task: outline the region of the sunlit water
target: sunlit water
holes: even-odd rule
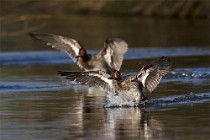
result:
[[[155,28],[155,21],[148,25],[145,23],[151,23],[147,20],[139,22],[135,19],[129,22],[127,20],[128,25],[122,25],[121,20],[112,19],[114,24],[106,18],[102,18],[102,21],[94,28],[99,29],[102,25],[108,27],[104,22],[108,21],[110,29],[110,35],[123,35],[129,40],[139,45],[132,46],[132,42],[129,42],[130,48],[125,58],[122,68],[123,75],[131,75],[137,73],[142,66],[162,56],[169,56],[172,61],[172,70],[167,76],[163,78],[155,91],[151,94],[146,94],[150,99],[150,103],[142,107],[103,108],[106,101],[106,93],[98,88],[91,88],[73,83],[67,81],[56,74],[58,70],[78,71],[79,69],[65,53],[56,51],[46,46],[42,43],[37,43],[25,35],[22,38],[22,44],[8,45],[8,38],[1,42],[5,51],[0,53],[1,78],[0,83],[0,98],[1,96],[0,111],[1,118],[0,127],[0,138],[3,140],[30,139],[34,140],[41,139],[45,140],[70,139],[184,139],[210,139],[210,132],[210,69],[209,63],[210,55],[209,46],[205,45],[205,39],[201,38],[197,40],[201,46],[196,45],[178,46],[170,46],[174,41],[167,43],[164,35],[164,40],[157,46],[151,44],[159,42],[152,37],[150,47],[147,47],[145,42],[140,44],[140,39],[136,42],[135,36],[128,38],[132,34],[140,35],[133,29],[138,29],[138,25]],[[89,30],[86,26],[92,25],[79,23],[83,27],[80,29],[72,29],[70,33],[85,40],[88,45],[99,44],[94,37],[98,35],[99,40],[103,40],[108,34],[106,28],[100,31],[92,31],[89,38],[81,33],[84,29],[86,34]],[[196,31],[186,38],[186,44],[189,44],[189,38],[195,38]],[[42,32],[51,30],[53,32],[53,26],[51,23],[48,28],[42,30]],[[94,53],[100,49],[92,46],[89,52]],[[64,28],[54,30],[59,34],[66,31]],[[190,23],[181,23],[182,27],[189,24],[189,31],[192,28]],[[178,36],[175,40],[181,44],[185,44]],[[9,37],[10,40],[16,42],[15,37]],[[178,34],[174,28],[173,26],[173,34]],[[188,35],[186,29],[181,33]],[[199,29],[201,23],[195,23]],[[47,48],[41,51],[40,48]],[[158,27],[165,28],[157,24]],[[154,33],[161,32],[156,30]],[[163,25],[167,25],[165,21]],[[7,47],[15,47],[13,49]],[[162,45],[164,42],[166,46]],[[176,28],[178,30],[180,26]]]

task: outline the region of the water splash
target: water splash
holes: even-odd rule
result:
[[[210,68],[195,68],[197,69],[193,68],[185,68],[181,69],[177,69],[174,71],[169,73],[166,77],[172,79],[177,79],[181,78],[190,79],[210,79]]]
[[[132,101],[126,101],[122,100],[122,99],[119,94],[119,96],[116,96],[112,93],[107,93],[106,98],[106,102],[103,106],[106,108],[117,107],[132,107],[137,106],[139,105],[134,102]]]
[[[154,99],[147,100],[149,101],[142,102],[140,106],[142,106],[152,108],[164,107],[174,105],[189,104],[196,103],[200,103],[210,101],[210,93],[203,93],[195,94],[191,92],[191,93],[186,94],[182,95],[177,95],[160,98]]]
[[[109,108],[124,107],[138,107],[136,106],[147,108],[156,108],[169,106],[173,105],[177,105],[193,103],[200,103],[208,101],[210,101],[210,93],[202,93],[198,94],[190,93],[189,94],[181,95],[170,96],[161,98],[153,99],[149,99],[140,103],[141,104],[137,104],[131,101],[129,102],[124,102],[119,96],[115,96],[112,94],[107,94],[107,101],[104,105],[105,108]]]

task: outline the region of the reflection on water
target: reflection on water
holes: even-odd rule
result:
[[[126,139],[126,137],[137,137],[145,139],[158,139],[163,137],[163,124],[161,124],[161,122],[152,117],[146,113],[141,110],[143,109],[137,108],[112,108],[110,109],[106,109],[106,116],[107,121],[106,126],[108,126],[108,129],[112,128],[111,132],[112,132],[115,137],[115,135],[120,139]]]
[[[157,109],[145,108],[103,108],[97,105],[99,100],[104,100],[103,92],[95,88],[95,95],[90,95],[85,87],[78,89],[69,90],[46,92],[37,92],[29,93],[31,92],[5,94],[1,95],[1,119],[5,121],[1,121],[1,139],[16,139],[17,137],[23,139],[38,139],[42,138],[47,139],[51,139],[88,138],[92,139],[96,138],[109,139],[128,139],[132,138],[153,139],[164,139],[170,138],[174,135],[172,129],[176,127],[175,131],[179,137],[183,137],[183,138],[195,136],[198,136],[197,129],[188,130],[188,125],[193,125],[192,121],[199,121],[199,127],[208,128],[208,123],[205,122],[208,120],[208,114],[205,112],[209,110],[208,103],[203,103],[195,106],[184,106],[180,107],[175,105],[170,107]],[[191,135],[184,136],[180,135],[180,127],[184,133],[185,130]],[[192,110],[202,108],[201,110],[194,111]],[[202,121],[198,118],[196,116],[201,117]],[[204,132],[199,129],[199,132],[204,133]],[[201,137],[206,138],[205,134]],[[188,119],[193,118],[195,119]]]
[[[116,138],[136,137],[140,137],[148,139],[153,138],[161,138],[163,129],[161,122],[151,117],[146,113],[142,112],[141,108],[123,108],[107,109],[94,107],[89,104],[94,100],[87,96],[85,98],[84,94],[69,94],[65,92],[61,93],[36,93],[36,97],[33,97],[33,94],[27,93],[17,93],[20,95],[13,100],[7,99],[7,95],[5,95],[1,98],[5,101],[2,103],[1,118],[5,120],[5,122],[1,123],[2,135],[1,135],[3,139],[7,137],[12,134],[14,138],[17,137],[27,139],[36,135],[41,138],[46,137],[47,135],[47,139],[52,139],[70,137],[87,137],[92,138],[97,137],[114,139]],[[26,134],[21,136],[21,133],[25,133]],[[10,118],[6,117],[10,114]],[[18,133],[14,133],[18,129]],[[7,119],[9,122],[5,123]],[[9,109],[9,112],[5,111]]]

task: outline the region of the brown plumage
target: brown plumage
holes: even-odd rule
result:
[[[73,81],[91,86],[96,86],[101,88],[107,92],[111,93],[116,96],[119,96],[122,101],[127,102],[134,102],[137,106],[141,101],[143,96],[143,88],[145,88],[150,92],[151,92],[156,88],[160,81],[162,77],[166,75],[170,70],[171,67],[169,58],[165,57],[161,57],[159,60],[155,61],[148,65],[143,67],[139,72],[137,75],[122,77],[119,71],[115,70],[111,74],[101,71],[79,72],[57,72],[62,76],[64,76],[71,81]]]
[[[115,69],[119,71],[122,64],[123,59],[123,55],[127,52],[128,46],[128,44],[123,40],[119,38],[115,38],[107,39],[104,43],[104,48],[100,51],[97,53],[93,55],[88,54],[88,53],[84,47],[77,41],[73,39],[58,35],[49,34],[37,33],[30,33],[30,36],[38,40],[45,42],[53,48],[57,49],[58,50],[66,52],[79,67],[80,68],[86,71],[91,71],[102,70],[108,73]]]

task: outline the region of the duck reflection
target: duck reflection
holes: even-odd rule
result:
[[[108,129],[112,129],[112,134],[116,136],[118,139],[129,137],[137,137],[147,139],[153,139],[160,138],[162,137],[163,127],[161,123],[161,122],[150,116],[150,114],[145,112],[140,108],[109,108],[107,109],[106,110],[106,125]]]
[[[129,137],[135,138],[152,139],[157,139],[163,136],[164,129],[163,125],[160,121],[155,118],[151,116],[151,114],[145,111],[145,109],[135,107],[125,108],[102,108],[102,104],[99,104],[105,100],[104,93],[100,93],[100,89],[93,88],[86,91],[83,97],[82,102],[75,102],[77,107],[77,115],[70,113],[74,110],[71,109],[66,117],[70,120],[69,124],[68,124],[72,134],[72,120],[79,126],[77,131],[74,131],[77,136],[88,137],[92,137],[99,136],[103,139],[107,139],[107,138],[111,139],[120,138],[118,139]]]
[[[141,138],[144,139],[155,139],[162,138],[164,128],[161,122],[157,119],[150,113],[145,112],[145,110],[141,108],[103,108],[102,105],[106,98],[104,92],[99,89],[95,88],[87,90],[86,86],[80,88],[72,86],[65,90],[57,92],[45,92],[37,93],[35,97],[34,94],[19,94],[20,98],[15,98],[12,101],[4,102],[5,106],[11,105],[10,111],[13,112],[13,119],[10,121],[14,121],[18,123],[19,127],[30,128],[27,130],[32,132],[37,130],[41,130],[39,135],[44,135],[48,136],[50,134],[54,137],[59,137],[59,135],[68,139],[73,138],[88,138],[93,139],[99,137],[102,139],[128,139],[132,138],[137,139]]]
[[[164,128],[162,123],[157,119],[149,114],[151,113],[146,112],[144,108],[133,107],[127,108],[103,108],[101,102],[105,101],[105,93],[99,89],[94,88],[88,90],[84,90],[84,94],[78,100],[74,102],[74,107],[69,108],[68,110],[60,119],[66,120],[65,127],[68,128],[70,135],[74,135],[74,137],[88,137],[92,138],[100,136],[103,139],[120,139],[131,138],[154,139],[158,139],[163,137]]]

